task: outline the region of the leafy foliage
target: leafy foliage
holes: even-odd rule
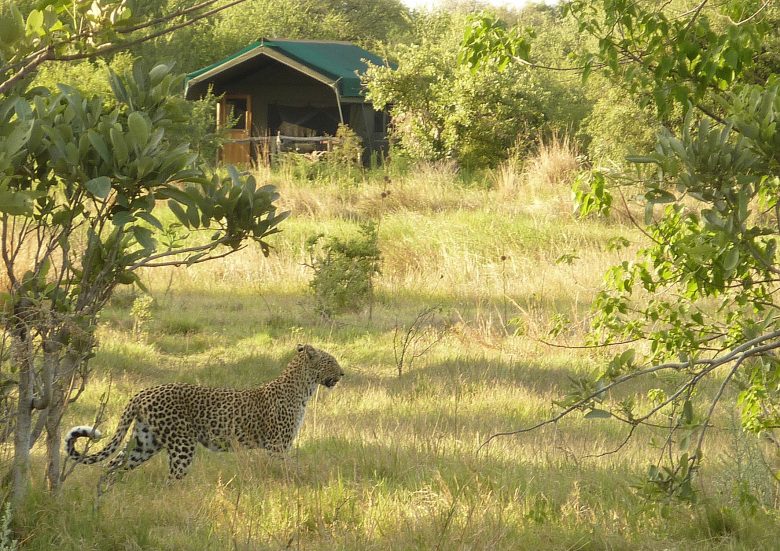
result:
[[[594,103],[591,112],[583,119],[579,134],[580,139],[587,144],[588,157],[596,164],[626,166],[626,156],[639,154],[649,151],[654,147],[656,135],[661,126],[652,106],[641,106],[637,100],[620,88],[609,84],[605,79],[593,76],[591,92],[599,96]]]
[[[732,382],[742,389],[737,398],[744,428],[777,442],[779,362],[774,351],[780,347],[780,319],[775,298],[778,283],[777,242],[780,225],[777,194],[780,177],[779,143],[777,128],[780,100],[777,75],[755,84],[752,70],[773,12],[763,13],[767,5],[732,2],[715,9],[704,0],[682,16],[673,17],[661,7],[630,2],[574,1],[564,7],[578,22],[581,31],[598,38],[598,51],[581,58],[584,77],[597,65],[623,81],[631,91],[650,94],[662,119],[670,116],[676,103],[686,115],[677,129],[670,125],[660,133],[653,154],[629,157],[628,161],[654,169],[640,172],[648,244],[633,261],[623,261],[605,274],[605,288],[594,301],[591,342],[597,345],[647,343],[618,353],[593,380],[583,381],[561,405],[563,410],[553,421],[580,409],[590,417],[608,415],[631,425],[629,436],[642,424],[666,425],[671,435],[660,447],[669,458],[668,465],[651,465],[644,488],[681,499],[694,499],[692,482],[704,455],[703,446],[712,415]],[[609,390],[632,379],[670,370],[680,375],[675,389],[667,393],[652,391],[649,406],[639,406],[637,400],[609,401]],[[607,211],[612,200],[603,175],[595,174],[578,191],[581,214]],[[510,35],[496,27],[484,26],[484,32],[497,35],[482,42],[490,45],[468,58],[474,64],[484,57],[501,60],[515,54],[501,42]],[[719,389],[710,403],[699,403],[696,390],[702,382],[717,376]],[[737,7],[752,15],[736,20],[731,17]],[[659,219],[655,218],[656,207],[664,209]]]
[[[324,235],[317,235],[307,240],[307,248],[312,258],[310,266],[314,272],[310,286],[314,293],[318,308],[323,315],[330,316],[337,314],[362,310],[373,301],[373,277],[380,273],[381,253],[378,247],[378,238],[376,225],[371,222],[361,225],[360,236],[350,239],[328,238],[322,246],[319,255],[316,250]]]
[[[485,166],[506,157],[508,149],[519,143],[526,148],[533,143],[547,118],[545,114],[554,92],[524,68],[512,67],[498,73],[495,67],[482,67],[474,72],[458,63],[457,54],[465,15],[440,13],[419,17],[416,21],[414,45],[398,45],[398,68],[372,66],[364,77],[368,88],[367,98],[379,109],[389,107],[393,118],[393,133],[403,150],[415,159],[434,160],[453,158],[468,166]]]

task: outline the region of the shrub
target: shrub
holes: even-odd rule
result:
[[[337,141],[328,156],[330,161],[348,168],[362,168],[362,152],[363,154],[362,140],[353,129],[344,124],[339,124],[335,137],[340,141]]]
[[[380,273],[381,255],[378,245],[377,226],[372,222],[361,225],[360,235],[352,239],[329,238],[321,245],[324,234],[319,234],[307,240],[307,248],[311,257],[310,266],[315,273],[310,283],[310,287],[314,293],[318,311],[328,317],[342,313],[359,311],[373,303],[373,277]]]
[[[154,299],[150,296],[145,294],[138,297],[133,301],[130,314],[133,321],[133,333],[135,337],[139,337],[148,323],[152,318],[152,310],[154,303]]]

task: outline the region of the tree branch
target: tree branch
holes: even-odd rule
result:
[[[693,367],[699,365],[706,368],[680,388],[683,389],[697,383],[702,377],[715,369],[736,359],[741,363],[745,359],[780,347],[780,340],[760,346],[758,345],[766,341],[780,338],[780,330],[753,338],[734,348],[722,357],[690,362],[667,363],[654,366],[621,376],[600,389],[591,393],[552,417],[528,427],[512,431],[501,432],[493,434],[478,447],[477,454],[484,447],[497,437],[515,435],[530,432],[550,424],[554,424],[599,396],[616,387],[626,382],[642,376],[664,370],[679,370]]]
[[[6,80],[0,83],[0,94],[8,92],[13,86],[36,70],[44,61],[72,61],[89,59],[117,52],[175,31],[193,24],[198,21],[245,2],[247,0],[233,0],[228,3],[192,17],[184,21],[135,39],[129,40],[114,44],[107,44],[92,51],[61,55],[55,53],[57,47],[63,47],[87,36],[85,33],[80,33],[64,41],[51,45],[35,54],[29,55],[8,68],[24,64],[20,70]],[[170,21],[176,17],[189,14],[214,4],[218,0],[207,0],[195,6],[140,24],[131,27],[116,29],[117,33],[128,33],[147,28]]]
[[[123,50],[139,44],[170,33],[190,25],[200,20],[242,3],[247,0],[232,0],[231,2],[194,17],[185,21],[138,38],[115,44],[109,44],[90,52],[84,52],[76,54],[57,56],[52,57],[51,60],[56,61],[72,61],[93,58]]]
[[[209,261],[226,257],[246,247],[241,246],[235,249],[231,249],[223,253],[216,255],[210,255],[194,260],[186,259],[155,263],[146,264],[142,267],[151,268],[156,268],[170,266],[175,266],[177,267],[185,265],[189,266]]]
[[[230,239],[226,236],[214,241],[210,242],[206,244],[167,251],[152,255],[135,263],[127,268],[128,271],[132,271],[142,267],[150,267],[154,261],[161,259],[183,254],[195,253],[207,251],[212,249],[219,245],[225,244]],[[154,264],[154,266],[167,265],[173,264]],[[177,265],[185,264],[185,261],[181,261]]]

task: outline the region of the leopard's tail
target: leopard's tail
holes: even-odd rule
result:
[[[136,412],[135,404],[131,401],[123,412],[116,430],[111,441],[101,450],[93,454],[86,455],[75,449],[75,442],[81,438],[88,438],[93,441],[98,440],[102,435],[96,428],[88,426],[77,426],[70,429],[65,436],[65,446],[69,458],[79,463],[86,464],[93,464],[104,460],[116,453],[125,437],[134,419]]]

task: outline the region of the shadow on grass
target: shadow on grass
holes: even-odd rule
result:
[[[344,314],[328,320],[317,312],[313,297],[305,292],[262,291],[258,292],[184,291],[172,291],[157,301],[148,330],[154,333],[177,336],[204,333],[216,334],[227,337],[248,336],[262,327],[273,339],[288,336],[291,331],[304,331],[312,336],[336,338],[347,342],[352,338],[368,335],[381,336],[393,331],[397,325],[410,324],[424,308],[441,308],[441,323],[454,323],[462,318],[467,321],[474,315],[492,315],[497,319],[503,317],[504,303],[502,297],[488,297],[482,292],[473,292],[453,294],[451,289],[443,289],[439,292],[379,292],[370,318],[367,312]],[[571,310],[572,302],[564,298],[550,299],[532,294],[524,297],[513,297],[513,301],[526,310],[553,312]],[[105,310],[103,321],[118,331],[127,331],[132,327],[126,298],[120,298]],[[509,318],[521,313],[510,303],[508,314]],[[454,311],[460,315],[453,318]]]

